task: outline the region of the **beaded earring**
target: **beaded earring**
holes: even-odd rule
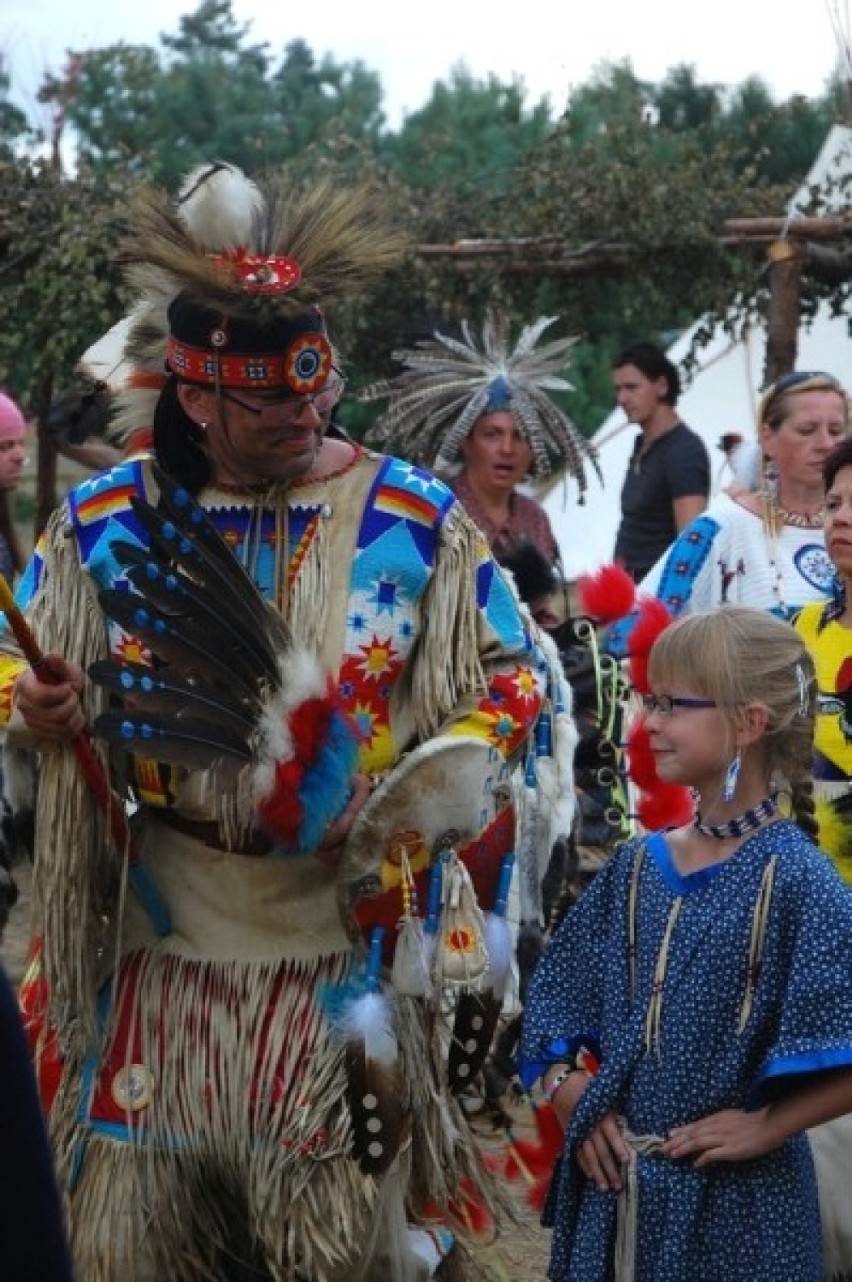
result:
[[[742,763],[742,759],[741,752],[738,750],[729,765],[726,771],[725,778],[722,790],[722,799],[726,802],[732,801],[735,795],[737,785]]]
[[[779,494],[779,474],[777,463],[772,459],[766,459],[764,464],[763,475],[764,490],[770,502],[777,503]]]

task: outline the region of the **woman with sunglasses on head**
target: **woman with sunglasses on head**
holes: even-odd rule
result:
[[[568,913],[540,963],[529,990],[523,1040],[523,1078],[530,1087],[538,1079],[567,1133],[544,1215],[554,1232],[549,1277],[555,1282],[606,1282],[634,1278],[649,1282],[823,1282],[818,1195],[806,1129],[852,1111],[852,894],[799,826],[778,814],[778,790],[792,792],[808,777],[816,690],[812,661],[793,627],[765,613],[735,606],[676,620],[660,634],[650,651],[645,717],[659,780],[694,789],[697,810],[692,821],[622,845]]]
[[[689,525],[641,583],[641,592],[659,597],[673,615],[709,609],[724,603],[745,604],[789,618],[806,603],[823,600],[831,589],[832,571],[823,536],[824,500],[822,470],[830,451],[849,432],[849,407],[846,393],[836,378],[823,372],[797,372],[779,379],[761,398],[758,413],[758,440],[764,459],[762,487],[754,492],[742,488],[716,497],[705,512]],[[614,627],[608,642],[616,653],[622,651],[630,623]]]

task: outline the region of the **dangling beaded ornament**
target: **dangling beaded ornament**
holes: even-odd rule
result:
[[[722,789],[722,799],[727,803],[731,802],[734,798],[742,764],[742,756],[740,751],[738,750],[728,766],[725,777]]]
[[[422,919],[418,916],[417,890],[407,851],[403,841],[398,849],[400,872],[400,886],[403,904],[403,912],[397,924],[398,936],[394,952],[391,975],[391,981],[395,991],[405,996],[426,997],[431,993],[431,941],[427,940]]]

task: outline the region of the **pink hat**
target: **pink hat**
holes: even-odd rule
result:
[[[15,402],[7,394],[0,392],[0,441],[11,437],[20,438],[26,429],[26,421],[22,412]]]

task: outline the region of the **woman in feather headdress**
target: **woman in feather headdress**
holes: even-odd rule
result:
[[[574,337],[540,341],[556,317],[542,317],[522,329],[512,347],[508,314],[500,307],[489,308],[480,334],[464,319],[459,337],[436,331],[413,347],[394,351],[393,358],[405,367],[401,374],[368,387],[362,394],[364,401],[387,399],[387,406],[373,429],[375,438],[415,461],[423,461],[448,481],[455,495],[486,538],[494,558],[510,572],[519,595],[543,631],[542,644],[549,650],[555,685],[565,682],[557,645],[546,635],[564,619],[565,598],[558,590],[559,549],[544,507],[517,487],[529,477],[542,478],[560,463],[576,478],[582,495],[586,485],[586,465],[598,466],[594,449],[579,433],[550,393],[572,387],[563,376]],[[541,886],[548,879],[561,880],[573,817],[573,786],[570,818],[556,801],[564,778],[573,777],[575,730],[565,733],[567,700],[561,715],[542,722],[542,735],[528,749],[517,803],[521,817],[517,846],[516,953],[521,994],[542,945],[547,916]],[[494,1060],[484,1066],[485,1109],[493,1108],[498,1075],[490,1071]],[[498,1019],[491,1004],[492,1028]]]
[[[154,449],[80,485],[52,520],[24,578],[20,601],[51,668],[45,685],[4,638],[0,690],[9,742],[24,734],[45,750],[37,805],[34,963],[22,993],[63,1186],[79,1276],[89,1282],[333,1281],[425,1277],[406,1225],[430,1214],[461,1233],[496,1192],[448,1084],[448,1053],[439,1035],[437,983],[476,986],[489,965],[482,915],[491,913],[516,826],[506,781],[546,703],[546,668],[507,583],[451,491],[428,472],[324,432],[343,383],[323,308],[396,260],[398,248],[366,194],[323,187],[292,196],[277,183],[256,187],[215,165],[176,212],[160,194],[141,196],[123,254],[140,297],[127,329],[126,426],[152,425]],[[114,787],[135,814],[131,837],[117,850],[68,748],[93,728]],[[218,219],[209,184],[227,188]],[[466,1047],[456,1047],[453,1072],[464,1075]]]
[[[594,449],[577,430],[549,393],[572,388],[562,374],[575,338],[556,339],[538,347],[539,339],[557,318],[544,316],[523,329],[512,349],[508,315],[498,307],[488,311],[479,339],[465,319],[461,339],[436,331],[413,348],[394,351],[393,358],[407,367],[397,377],[371,385],[361,395],[365,401],[387,398],[389,404],[373,429],[376,441],[391,445],[402,455],[425,463],[446,478],[469,514],[486,535],[498,560],[526,541],[532,542],[553,566],[559,559],[559,549],[545,510],[534,498],[517,489],[527,477],[542,478],[560,464],[577,479],[581,494],[585,488],[585,463],[597,464]]]

